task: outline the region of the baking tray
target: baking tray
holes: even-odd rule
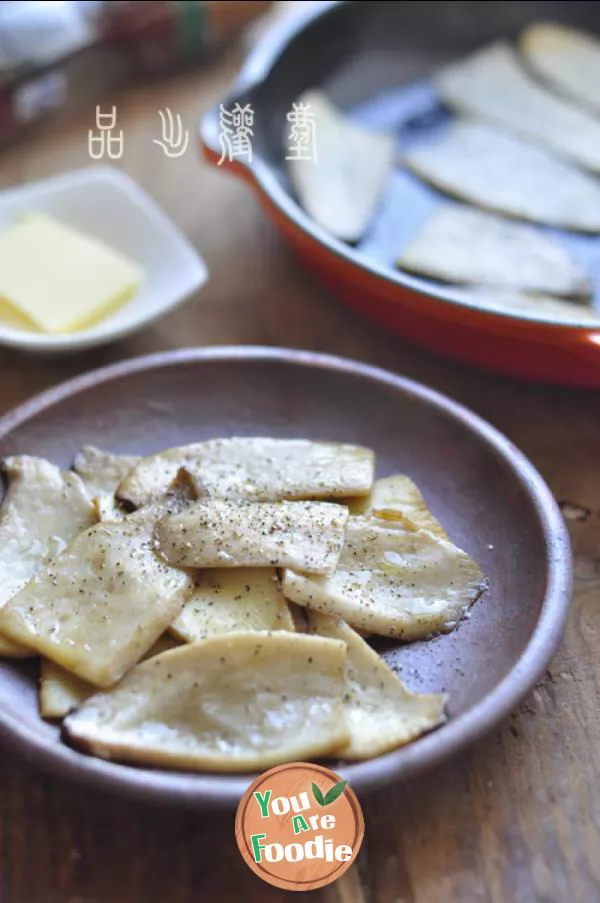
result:
[[[219,114],[222,106],[229,110],[235,103],[250,104],[255,114],[252,143],[252,160],[224,160],[221,167],[246,179],[257,191],[262,204],[309,268],[344,302],[387,328],[436,352],[479,366],[528,379],[600,388],[600,328],[554,321],[550,315],[534,321],[516,313],[484,311],[461,298],[451,287],[402,273],[393,266],[394,257],[436,200],[436,192],[397,167],[366,235],[357,246],[346,244],[319,227],[299,206],[285,171],[287,116],[294,100],[307,88],[320,88],[350,116],[375,127],[394,130],[400,145],[420,132],[441,127],[448,116],[427,80],[429,75],[446,62],[460,58],[498,38],[514,39],[525,25],[538,20],[553,20],[600,32],[600,15],[596,2],[488,2],[481,4],[451,0],[408,2],[354,1],[311,6],[271,29],[253,50],[231,92],[203,116],[200,130],[205,156],[216,165],[222,155]],[[596,284],[595,307],[600,310],[600,237],[554,232],[588,268]]]

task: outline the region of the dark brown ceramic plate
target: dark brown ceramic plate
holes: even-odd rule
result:
[[[563,632],[570,591],[570,553],[567,535],[552,495],[536,471],[514,446],[478,417],[441,395],[395,375],[345,360],[309,353],[245,347],[179,351],[135,359],[82,376],[33,399],[0,420],[0,455],[26,453],[44,456],[67,467],[81,444],[91,443],[120,452],[142,453],[203,438],[240,434],[306,437],[365,443],[376,449],[379,476],[399,471],[412,475],[453,540],[482,564],[491,585],[456,631],[426,643],[386,645],[381,652],[414,690],[447,690],[450,695],[448,724],[414,744],[369,762],[336,766],[358,792],[417,774],[466,746],[501,720],[531,688],[549,663]],[[144,798],[181,805],[235,805],[252,778],[248,776],[198,775],[137,768],[94,759],[61,744],[58,729],[39,718],[36,701],[36,665],[0,662],[0,736],[35,764],[82,782]]]

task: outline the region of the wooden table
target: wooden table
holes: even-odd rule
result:
[[[258,207],[250,191],[235,180],[202,164],[193,147],[181,158],[168,160],[150,139],[159,135],[157,110],[169,106],[192,129],[202,111],[220,96],[239,66],[240,52],[232,50],[208,68],[154,87],[131,90],[118,99],[118,117],[126,135],[123,167],[147,189],[201,249],[212,279],[198,297],[151,328],[118,345],[53,362],[0,351],[0,408],[6,410],[34,393],[82,371],[122,358],[174,347],[231,343],[284,345],[346,355],[414,377],[459,399],[504,431],[537,465],[559,499],[571,501],[569,524],[575,550],[575,596],[566,639],[550,670],[527,702],[494,734],[422,781],[363,800],[367,837],[358,862],[340,882],[310,898],[335,903],[587,903],[600,899],[600,453],[600,400],[598,394],[522,385],[432,357],[373,327],[325,293],[301,268]],[[0,903],[177,903],[235,901],[270,903],[290,898],[287,893],[269,887],[248,871],[235,847],[232,816],[209,822],[206,816],[158,811],[89,792],[37,772],[5,751],[0,754]],[[50,128],[2,157],[1,188],[88,164],[87,130],[93,123],[92,111],[62,128]]]

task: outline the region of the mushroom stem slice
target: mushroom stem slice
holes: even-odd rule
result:
[[[559,242],[529,225],[507,220],[490,213],[451,203],[443,203],[436,208],[407,246],[402,250],[398,263],[399,267],[418,274],[458,284],[475,284],[543,293],[582,300],[590,296],[592,286],[588,274]]]
[[[443,101],[452,109],[475,118],[489,121],[541,144],[553,151],[594,172],[600,172],[600,121],[581,109],[549,91],[530,77],[510,45],[499,40],[467,58],[447,66],[434,76],[434,83]]]
[[[314,154],[310,159],[287,156],[290,179],[302,206],[317,223],[342,240],[354,243],[361,238],[369,224],[393,167],[395,151],[393,136],[367,130],[348,119],[321,92],[309,91],[302,95],[296,102],[312,114],[314,125]]]
[[[66,736],[73,744],[103,758],[176,768],[230,772],[266,769],[281,762],[305,760],[330,753],[349,740],[342,707],[346,652],[346,644],[337,640],[283,633],[217,635],[166,653],[136,666],[114,689],[94,696],[63,722]]]
[[[529,66],[554,89],[586,107],[593,113],[600,114],[600,40],[590,34],[552,22],[540,22],[532,25],[523,32],[520,41],[520,48],[524,55]]]
[[[114,495],[106,494],[97,496],[92,499],[98,521],[100,522],[109,521],[116,521],[121,520],[126,516],[127,512],[122,508],[118,504],[115,500]]]
[[[254,567],[295,567],[304,572],[327,573],[334,569],[342,549],[348,513],[344,506],[323,502],[230,502],[219,500],[195,502],[180,513],[168,515],[159,520],[156,530],[157,547],[165,560],[179,567],[211,568]]]
[[[287,601],[281,592],[275,568],[246,568],[224,569],[207,569],[199,575],[197,585],[189,599],[170,626],[170,632],[185,642],[195,642],[215,634],[240,632],[281,630],[294,632],[294,624]]]
[[[88,698],[96,692],[96,687],[67,671],[50,660],[42,657],[41,664],[39,694],[39,706],[40,714],[43,718],[50,719],[62,718],[74,709],[78,708]]]
[[[3,470],[8,480],[8,487],[0,514],[0,608],[4,605],[53,557],[57,554],[80,532],[96,522],[96,514],[79,476],[59,468],[44,459],[30,456],[15,456],[4,459]],[[0,656],[23,657],[35,654],[31,649],[2,635],[0,639]]]
[[[346,673],[346,691],[344,695],[344,712],[349,733],[349,743],[335,752],[342,758],[352,760],[371,758],[408,743],[445,721],[444,709],[448,694],[418,694],[410,691],[373,649],[347,624],[315,611],[308,610],[309,633],[344,641],[347,646]]]
[[[415,524],[417,528],[425,530],[443,539],[448,539],[447,534],[429,509],[422,494],[414,482],[406,475],[399,474],[379,479],[375,481],[371,494],[363,499],[357,499],[349,500],[349,510],[352,515],[369,515],[379,510],[398,510]]]
[[[91,497],[113,495],[119,484],[126,476],[141,460],[141,456],[116,454],[104,451],[94,446],[86,445],[77,454],[73,463],[73,470],[80,475]]]
[[[175,618],[193,588],[193,580],[185,571],[170,567],[154,552],[152,538],[155,520],[138,515],[120,521],[100,523],[81,533],[0,611],[0,629],[12,639],[23,643],[83,679],[98,686],[110,686],[141,658]]]
[[[47,659],[42,658],[41,663],[39,698],[40,713],[43,718],[52,719],[63,718],[71,711],[79,707],[91,696],[97,692],[97,688]],[[167,634],[163,634],[152,647],[142,660],[147,660],[170,649],[178,647],[179,643]]]
[[[147,457],[121,482],[116,497],[138,507],[165,493],[181,466],[188,471],[197,488],[198,496],[257,501],[272,501],[282,499],[309,499],[363,495],[369,492],[373,483],[374,459],[372,450],[358,446],[296,439],[244,438],[212,440],[172,449]]]
[[[283,592],[290,601],[344,620],[358,630],[407,640],[424,639],[435,633],[452,630],[486,586],[482,571],[467,554],[449,542],[417,528],[408,520],[388,520],[374,517],[351,517],[348,523],[346,542],[335,573],[328,577],[311,577],[289,570],[284,571]]]
[[[404,163],[419,176],[443,192],[468,203],[519,219],[566,229],[592,233],[600,233],[600,186],[594,177],[536,145],[486,123],[456,119],[439,133],[410,147],[403,155]]]

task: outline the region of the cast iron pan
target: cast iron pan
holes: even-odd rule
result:
[[[380,643],[377,648],[415,691],[447,690],[450,694],[448,722],[442,728],[407,747],[368,762],[335,766],[359,793],[420,772],[460,750],[494,726],[531,690],[551,659],[563,631],[570,593],[570,550],[564,524],[550,492],[534,468],[510,442],[474,414],[441,395],[408,380],[365,365],[313,353],[261,348],[218,348],[164,353],[120,363],[67,382],[33,399],[0,420],[0,456],[22,453],[42,456],[68,467],[81,444],[90,443],[119,452],[144,453],[204,438],[237,435],[293,436],[363,443],[376,449],[378,475],[404,472],[412,476],[453,540],[479,561],[491,584],[456,631],[423,644]],[[37,712],[37,664],[0,661],[0,736],[28,760],[72,779],[145,799],[183,806],[235,806],[253,776],[200,775],[144,769],[93,759],[60,743],[58,728],[42,721]]]
[[[533,321],[517,315],[485,312],[458,298],[449,286],[402,273],[393,266],[398,253],[442,196],[398,166],[365,236],[356,248],[338,240],[314,223],[297,202],[287,176],[285,160],[289,127],[285,116],[303,90],[319,87],[350,116],[370,126],[395,133],[399,148],[445,125],[450,115],[442,106],[428,80],[428,75],[446,62],[459,59],[499,37],[514,40],[526,24],[541,20],[561,21],[593,31],[600,31],[597,2],[537,0],[475,3],[456,0],[416,0],[412,2],[357,0],[350,3],[327,3],[315,10],[312,6],[270,31],[252,52],[232,92],[221,103],[229,110],[237,101],[254,109],[253,159],[224,160],[222,166],[251,181],[267,211],[307,264],[343,301],[385,326],[442,354],[457,357],[474,364],[528,378],[579,385],[600,386],[600,329],[554,322],[550,316]],[[588,270],[596,285],[595,307],[600,310],[600,238],[551,231]],[[215,164],[222,157],[218,103],[202,120],[201,136],[207,158]]]

